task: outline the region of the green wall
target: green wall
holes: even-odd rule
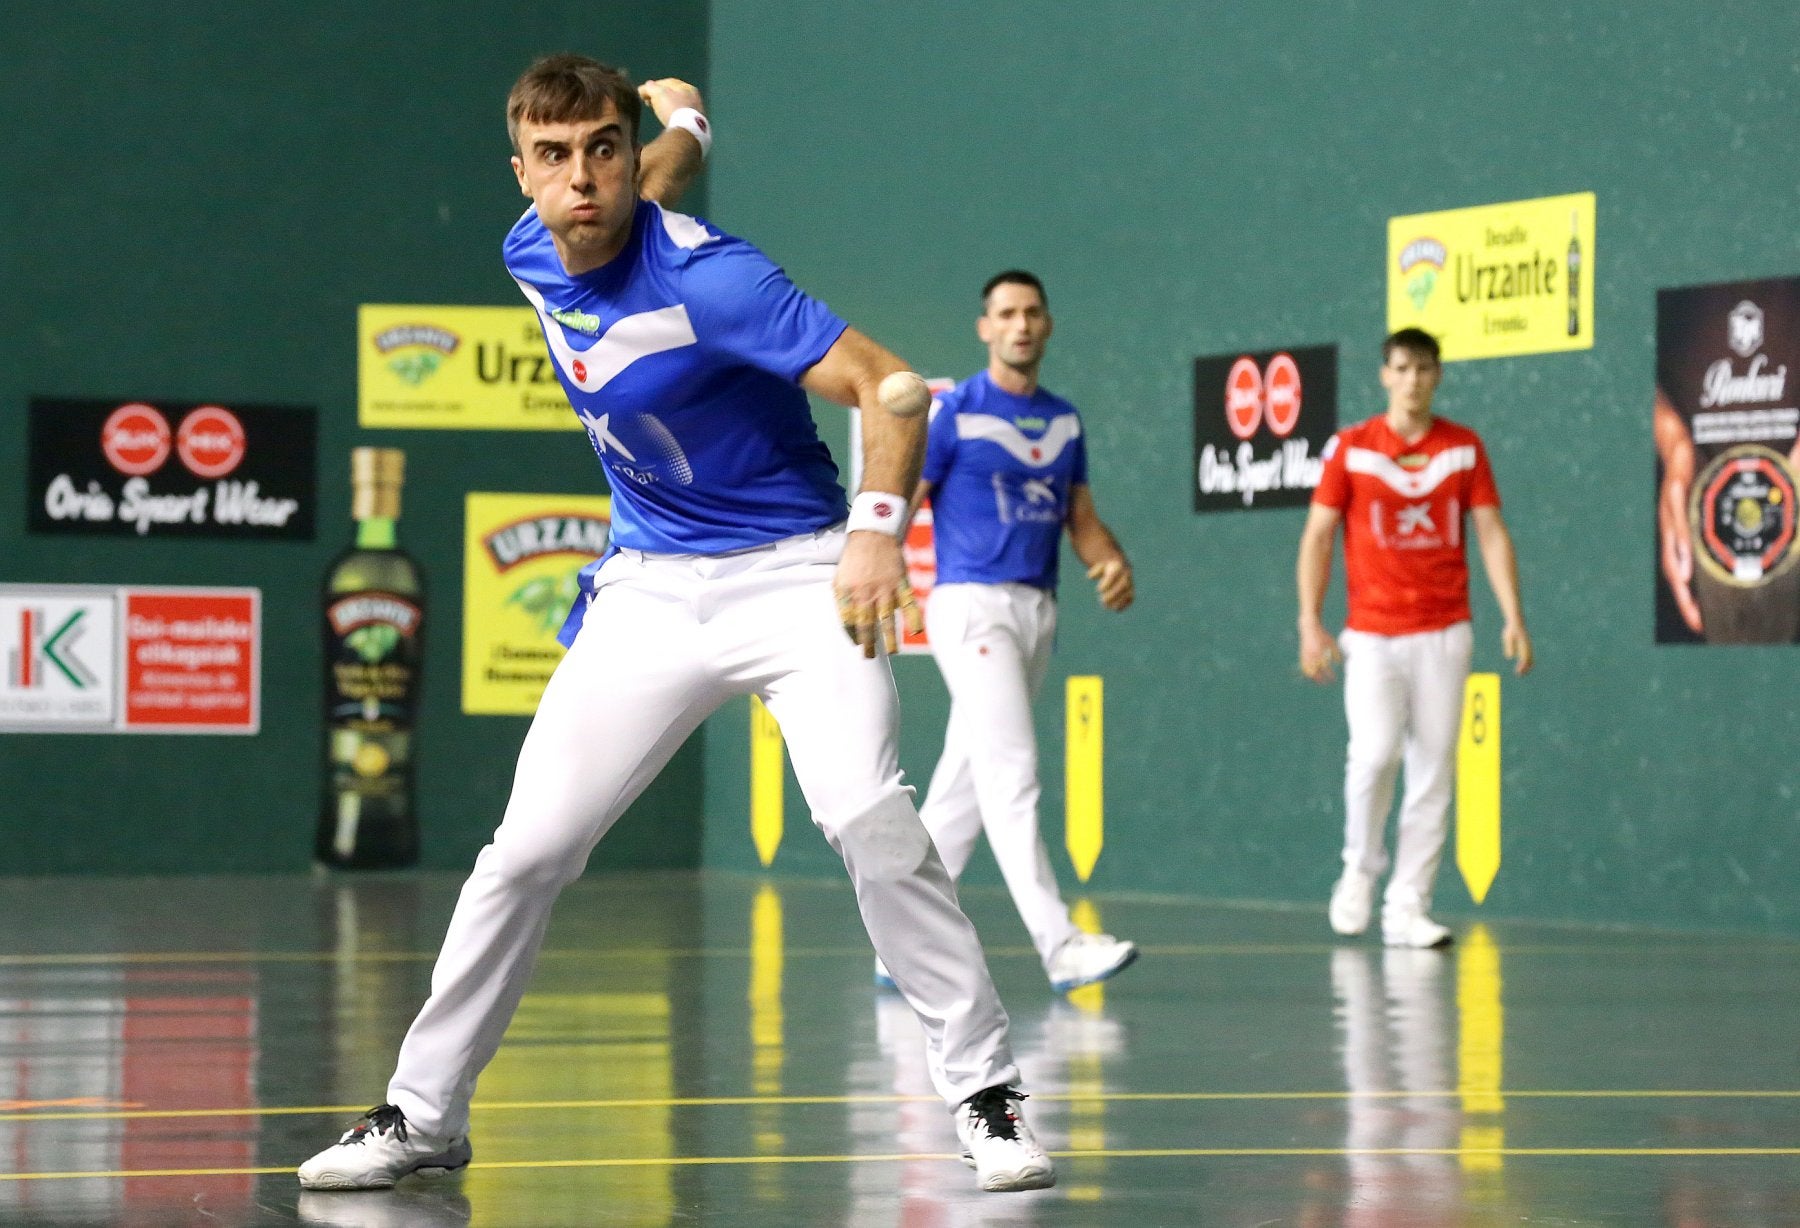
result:
[[[515,76],[539,53],[579,49],[648,75],[707,76],[706,0],[621,5],[457,2],[417,7],[270,4],[149,6],[109,1],[31,7],[9,17],[0,62],[0,108],[12,146],[0,183],[0,581],[256,586],[264,593],[263,731],[255,737],[0,735],[0,873],[294,870],[308,865],[321,755],[318,586],[331,558],[350,541],[348,449],[364,442],[405,448],[410,466],[400,538],[424,566],[430,595],[419,795],[428,865],[465,868],[500,816],[526,720],[460,715],[462,498],[467,489],[597,493],[604,485],[579,433],[362,432],[355,423],[355,309],[362,301],[517,305],[519,297],[499,263],[500,240],[521,209],[504,135],[503,100]],[[311,544],[26,537],[22,533],[26,401],[33,394],[308,405],[319,408],[319,535]],[[698,857],[699,744],[686,750],[597,855],[596,864],[687,865]]]
[[[1191,362],[1196,355],[1330,341],[1341,345],[1340,414],[1346,422],[1377,412],[1386,220],[1392,215],[1587,190],[1598,193],[1596,345],[1590,352],[1453,364],[1438,408],[1486,434],[1518,544],[1540,671],[1505,685],[1505,862],[1483,911],[1504,916],[1800,930],[1799,656],[1793,648],[1660,648],[1652,645],[1653,310],[1657,287],[1800,273],[1800,80],[1793,71],[1800,13],[1792,4],[1482,5],[945,2],[858,6],[714,0],[710,92],[719,134],[709,189],[714,221],[765,246],[798,280],[929,374],[966,375],[983,361],[971,329],[984,276],[1016,263],[1045,277],[1058,324],[1045,382],[1085,408],[1098,507],[1134,556],[1141,600],[1126,616],[1103,615],[1081,583],[1066,586],[1060,654],[1040,716],[1051,846],[1061,844],[1061,676],[1097,672],[1107,679],[1108,843],[1095,888],[1322,902],[1336,871],[1344,731],[1339,690],[1306,685],[1296,672],[1292,570],[1301,511],[1197,517],[1191,510]],[[747,867],[745,713],[734,706],[708,729],[707,862]],[[930,773],[946,705],[929,661],[901,661],[905,762],[915,782]],[[838,873],[789,786],[789,832],[776,871]],[[1478,582],[1476,669],[1501,669],[1494,606]],[[1439,895],[1448,914],[1472,908],[1449,865]]]

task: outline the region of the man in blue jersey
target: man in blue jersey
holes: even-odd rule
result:
[[[868,934],[923,1023],[934,1076],[982,1189],[1017,1190],[1053,1185],[1053,1166],[1020,1117],[1007,1022],[975,936],[903,782],[897,761],[897,694],[875,637],[910,605],[897,537],[922,450],[925,419],[889,413],[875,390],[902,362],[797,288],[756,247],[641,196],[656,181],[665,200],[681,189],[674,156],[711,140],[697,102],[662,113],[668,130],[647,148],[638,146],[639,92],[623,74],[580,56],[542,59],[515,84],[507,108],[519,188],[533,203],[504,242],[506,266],[537,313],[558,374],[605,470],[614,496],[612,547],[586,574],[563,637],[570,650],[551,679],[521,750],[507,813],[461,894],[432,978],[432,992],[403,1043],[386,1102],[299,1170],[307,1188],[383,1188],[409,1173],[441,1174],[469,1163],[468,1113],[478,1074],[492,1057],[525,988],[558,891],[581,873],[591,849],[704,718],[732,696],[759,694],[779,722],[814,820],[846,863]],[[866,487],[848,506],[801,389],[862,410]]]
[[[1053,988],[1059,993],[1110,977],[1136,960],[1137,947],[1106,934],[1079,931],[1061,897],[1039,828],[1039,786],[1032,702],[1044,679],[1054,643],[1060,538],[1065,530],[1107,610],[1122,611],[1133,601],[1132,570],[1114,536],[1098,516],[1089,486],[1081,416],[1073,405],[1039,386],[1039,369],[1053,325],[1042,283],[1029,272],[1009,269],[986,283],[976,332],[989,351],[988,367],[943,396],[931,419],[927,455],[913,504],[931,497],[938,577],[927,609],[930,646],[953,698],[944,747],[920,813],[952,878],[960,877],[983,830]],[[889,968],[878,958],[875,978],[883,987],[895,984]]]

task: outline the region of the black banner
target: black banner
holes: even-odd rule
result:
[[[1800,469],[1800,277],[1659,290],[1656,298],[1657,377],[1653,434],[1657,448],[1655,625],[1657,643],[1790,644],[1800,638],[1800,514],[1796,476]]]
[[[29,478],[26,491],[28,527],[37,534],[312,540],[315,531],[317,414],[310,408],[132,401],[33,398],[29,406]]]
[[[1337,346],[1329,345],[1205,357],[1195,359],[1194,428],[1195,512],[1233,511],[1306,506],[1322,474],[1322,451],[1337,429]]]

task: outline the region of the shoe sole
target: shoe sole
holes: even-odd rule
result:
[[[1062,982],[1052,981],[1051,988],[1058,993],[1066,993],[1083,986],[1100,983],[1113,977],[1133,965],[1141,954],[1135,947],[1128,955],[1110,968],[1090,977]],[[1034,1186],[1025,1186],[1020,1188],[1041,1188]]]
[[[981,1183],[981,1189],[985,1192],[1015,1192],[1054,1187],[1055,1181],[1054,1169],[1035,1166],[1017,1172],[992,1175]]]
[[[403,1176],[414,1175],[431,1182],[464,1171],[471,1160],[464,1159],[453,1165],[429,1164],[430,1156],[426,1162],[394,1176],[381,1179],[359,1181],[339,1173],[329,1172],[318,1174],[310,1178],[301,1175],[299,1183],[303,1189],[327,1191],[347,1191],[391,1189]]]
[[[1434,943],[1420,944],[1384,938],[1384,945],[1397,949],[1434,950],[1444,949],[1453,945],[1455,941],[1454,935],[1447,935]]]

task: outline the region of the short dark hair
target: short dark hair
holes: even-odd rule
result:
[[[1390,361],[1394,350],[1404,350],[1419,356],[1428,358],[1434,363],[1442,362],[1439,343],[1431,334],[1417,327],[1406,327],[1389,334],[1382,343],[1382,356],[1384,364]]]
[[[508,132],[515,153],[520,152],[519,131],[520,123],[561,123],[598,118],[604,112],[606,101],[611,100],[628,129],[629,140],[637,144],[642,104],[635,85],[627,73],[584,56],[565,53],[540,58],[521,75],[509,94],[506,109]]]
[[[1030,272],[1020,269],[1009,269],[996,274],[987,281],[982,289],[981,300],[985,308],[989,296],[996,287],[1005,284],[1016,284],[1032,287],[1037,291],[1045,307],[1048,306],[1047,294],[1040,279]]]

